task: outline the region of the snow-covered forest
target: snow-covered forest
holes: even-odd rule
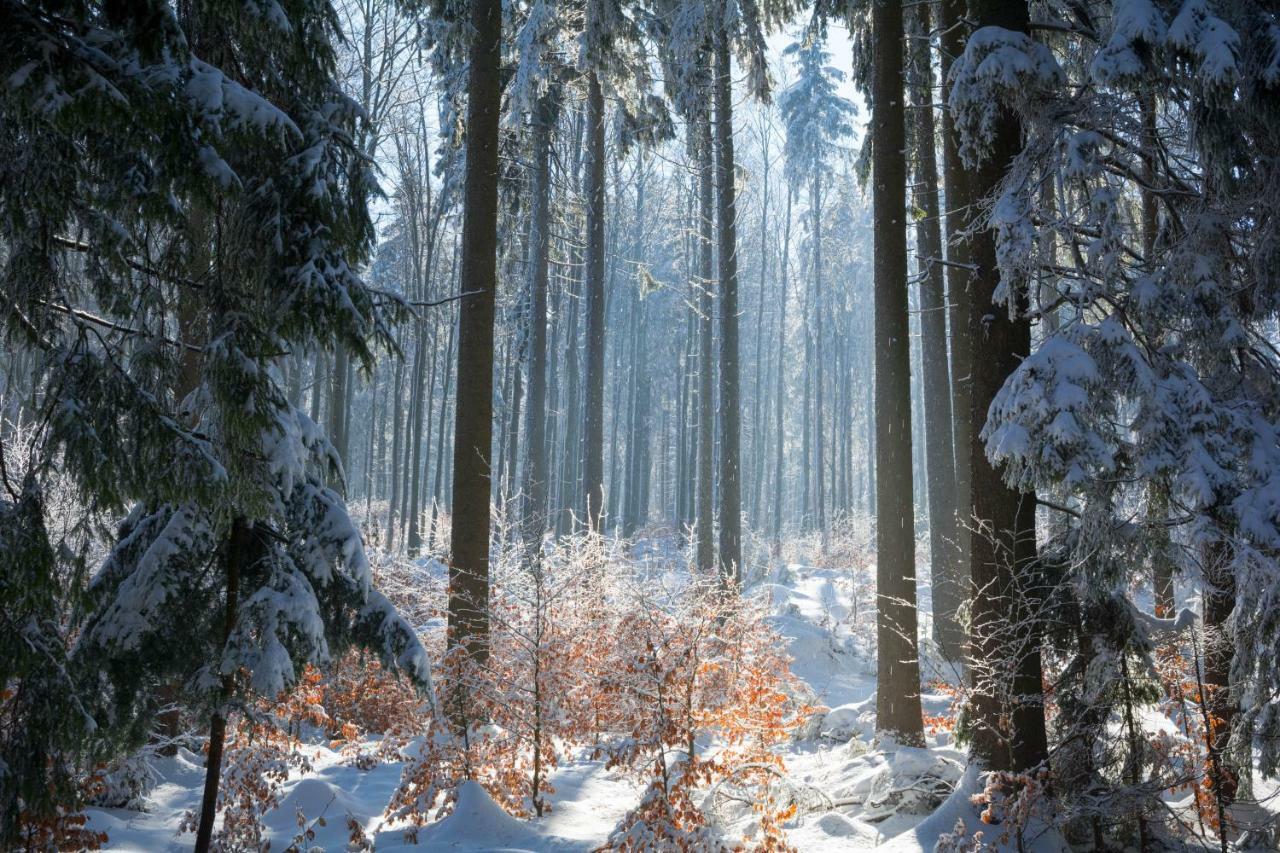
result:
[[[897,851],[1278,851],[1280,846],[1280,10],[1268,0],[0,0],[0,850]]]

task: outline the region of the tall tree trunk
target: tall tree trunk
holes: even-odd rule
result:
[[[789,274],[789,254],[792,218],[792,194],[788,189],[784,229],[783,248],[779,278],[779,297],[780,311],[777,347],[777,369],[775,399],[775,475],[774,482],[773,537],[775,550],[780,549],[783,509],[785,442],[784,419],[785,389],[786,312]]]
[[[946,660],[962,661],[964,651],[964,634],[957,615],[964,598],[963,567],[956,549],[955,462],[943,268],[933,110],[933,78],[929,46],[930,14],[927,4],[914,7],[911,46],[911,87],[915,118],[915,206],[924,214],[916,223],[917,256],[920,270],[919,291],[920,321],[929,530],[933,586],[933,636]]]
[[[700,351],[698,385],[697,483],[696,514],[696,565],[702,576],[709,576],[714,567],[713,448],[714,407],[713,398],[713,302],[712,297],[714,196],[711,119],[709,111],[704,111],[697,120],[699,138],[697,149],[699,169],[699,275]]]
[[[578,502],[581,462],[582,458],[581,445],[582,410],[581,403],[580,336],[579,331],[581,312],[580,308],[586,276],[586,265],[581,247],[575,242],[571,249],[573,264],[568,283],[573,290],[567,301],[569,317],[565,334],[564,356],[565,362],[565,405],[563,411],[563,440],[559,478],[557,508],[560,512],[557,525],[557,533],[562,536],[569,532],[574,524],[583,520]],[[585,196],[586,178],[582,165],[583,138],[586,134],[587,124],[580,110],[578,114],[573,150],[574,178],[580,197]]]
[[[811,501],[812,433],[812,412],[813,339],[811,325],[811,313],[813,309],[811,288],[807,288],[802,320],[802,329],[805,347],[804,361],[801,466],[801,497],[800,518],[802,530],[812,530]],[[804,269],[802,263],[802,281]]]
[[[403,418],[402,413],[404,362],[402,358],[397,358],[395,367],[393,397],[390,409],[392,419],[391,474],[386,525],[386,546],[389,551],[394,551],[399,520],[397,510],[402,478],[402,467],[400,463],[402,436],[401,426]],[[398,344],[403,345],[403,334]]]
[[[873,5],[874,58],[872,96],[875,316],[875,404],[877,475],[877,634],[878,650],[877,731],[891,735],[900,744],[924,746],[917,637],[911,449],[910,366],[907,270],[903,86],[903,14],[901,4],[880,0]]]
[[[1035,498],[1006,486],[999,471],[989,462],[981,433],[993,398],[1030,350],[1030,323],[1023,303],[1016,306],[1013,318],[1009,307],[992,301],[1000,280],[993,231],[983,230],[972,237],[972,256],[976,269],[972,280],[968,335],[972,343],[982,342],[981,370],[975,360],[971,376],[969,455],[974,525],[971,541],[971,577],[973,600],[971,608],[970,675],[974,725],[973,754],[990,769],[1020,771],[1036,767],[1048,758],[1041,680],[1040,631],[1033,618],[1036,583]],[[997,120],[988,158],[968,173],[966,202],[970,205],[994,193],[1021,145],[1021,129],[1017,117],[1004,110]],[[1028,32],[1028,10],[1026,4],[979,0],[969,5],[976,26],[998,26],[1016,32]],[[1012,684],[992,685],[1002,673],[1012,673]]]
[[[451,546],[448,611],[449,643],[461,643],[474,662],[482,665],[488,658],[488,563],[490,520],[489,506],[493,407],[494,315],[496,280],[498,191],[498,125],[501,95],[500,53],[501,37],[501,0],[471,0],[471,22],[474,32],[469,68],[461,291],[474,294],[460,301],[457,364],[458,381],[453,458]],[[454,724],[465,724],[465,719],[457,715]]]
[[[589,154],[586,185],[587,205],[587,245],[586,292],[587,307],[584,410],[583,419],[582,472],[587,524],[591,532],[600,533],[603,504],[603,442],[605,347],[605,162],[604,99],[596,71],[588,71],[588,106],[587,129]]]
[[[409,481],[408,498],[405,519],[407,523],[406,538],[407,555],[412,559],[417,557],[422,546],[421,522],[422,455],[424,422],[423,410],[430,405],[430,392],[426,380],[426,367],[428,344],[425,321],[419,318],[415,325],[416,346],[413,364],[413,387],[409,412],[409,447],[406,455],[410,463],[405,470]]]
[[[956,552],[963,585],[959,593],[962,599],[969,597],[968,572],[973,513],[969,454],[970,434],[971,376],[974,342],[969,336],[971,305],[972,256],[969,244],[963,237],[970,217],[968,179],[960,157],[953,116],[948,106],[942,113],[943,158],[946,211],[944,219],[947,257],[946,282],[949,305],[953,442],[955,460],[954,497],[956,509]],[[945,86],[952,63],[963,53],[965,37],[964,32],[965,0],[939,0],[940,72]]]
[[[445,443],[453,376],[454,371],[449,368],[454,356],[458,325],[456,321],[449,322],[449,334],[446,345],[445,366],[442,378],[442,390],[433,476],[432,503],[432,512],[428,532],[428,549],[434,549],[436,540],[438,517],[443,510],[443,486],[447,469]]]
[[[546,441],[547,353],[547,306],[549,271],[550,228],[549,211],[551,185],[550,174],[550,137],[555,118],[555,105],[549,93],[540,97],[533,121],[533,184],[530,238],[531,252],[529,313],[527,318],[529,349],[529,369],[525,435],[526,452],[523,482],[524,504],[522,515],[524,539],[527,548],[538,549],[547,526],[548,464]]]
[[[821,251],[822,239],[821,207],[822,203],[821,169],[813,175],[811,184],[812,250],[813,255],[811,275],[814,310],[812,316],[814,327],[814,406],[813,415],[814,437],[814,506],[823,549],[827,543],[826,505],[824,483],[825,474],[824,407],[824,312],[822,279],[823,263]]]
[[[1154,95],[1147,94],[1140,97],[1143,130],[1142,139],[1142,154],[1144,187],[1141,192],[1141,218],[1144,261],[1149,272],[1155,272],[1155,256],[1158,225],[1158,196],[1153,189],[1156,184],[1156,146],[1157,142],[1156,105]],[[1174,566],[1170,552],[1162,551],[1153,559],[1153,586],[1155,615],[1162,617],[1172,617],[1175,606]],[[1153,482],[1148,502],[1152,508],[1154,524],[1163,525],[1168,507],[1167,484]],[[1167,533],[1161,532],[1160,537],[1167,540]]]
[[[762,139],[762,192],[760,222],[758,301],[756,319],[754,382],[751,425],[753,438],[752,443],[753,474],[751,487],[750,516],[752,524],[757,528],[761,527],[760,504],[765,468],[767,430],[765,426],[766,417],[763,413],[764,373],[765,364],[763,336],[768,266],[768,225],[770,178],[770,167],[767,128]]]
[[[715,94],[719,250],[718,261],[721,296],[720,377],[720,508],[719,564],[722,575],[738,584],[742,578],[741,460],[740,456],[741,406],[736,229],[736,176],[732,120],[731,66],[727,32],[719,31],[715,48]]]

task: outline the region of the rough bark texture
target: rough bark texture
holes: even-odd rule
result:
[[[964,590],[962,568],[957,551],[955,508],[955,465],[943,271],[933,110],[932,75],[928,37],[930,29],[929,7],[921,4],[910,11],[915,18],[911,43],[911,86],[915,123],[915,205],[921,215],[915,224],[919,271],[919,295],[926,474],[932,578],[933,636],[946,660],[961,661],[964,650],[964,634],[957,617]]]
[[[586,304],[586,344],[582,458],[582,484],[588,527],[594,532],[600,532],[603,501],[603,439],[605,348],[605,232],[604,228],[605,194],[604,98],[597,75],[593,70],[588,75],[587,121],[588,157],[586,184],[587,227]]]
[[[981,433],[993,398],[1030,349],[1030,323],[1022,304],[1014,312],[992,300],[1000,278],[996,264],[994,232],[984,229],[974,233],[971,256],[977,268],[971,283],[972,309],[969,316],[968,338],[983,351],[982,364],[974,363],[971,383],[969,455],[974,525],[971,541],[971,577],[972,587],[970,668],[974,755],[990,769],[1023,771],[1048,761],[1041,679],[1040,633],[1031,616],[1038,585],[1036,578],[1035,499],[1005,485],[999,471],[988,461]],[[1005,111],[999,118],[989,156],[969,175],[970,204],[995,192],[1021,144],[1021,128],[1016,117]],[[998,26],[1025,33],[1029,27],[1026,4],[984,0],[970,4],[970,14],[977,26]]]
[[[741,412],[737,263],[735,163],[732,130],[732,105],[730,56],[726,33],[721,32],[716,44],[715,107],[719,247],[720,311],[720,513],[719,566],[723,577],[740,581],[742,569],[740,424]]]
[[[474,35],[468,83],[468,103],[460,291],[474,293],[461,301],[458,329],[457,372],[458,376],[453,456],[452,527],[448,608],[449,643],[462,643],[473,660],[481,664],[488,658],[488,569],[494,349],[494,304],[496,283],[498,175],[498,127],[501,79],[500,74],[501,6],[499,0],[471,0],[471,19]]]
[[[891,736],[900,744],[924,746],[918,656],[912,480],[910,380],[905,189],[906,184],[902,5],[879,0],[873,6],[874,61],[872,91],[875,324],[875,409],[877,472],[877,636],[878,648],[877,731]]]

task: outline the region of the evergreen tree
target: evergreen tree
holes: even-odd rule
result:
[[[9,760],[7,751],[32,745],[5,743],[6,764],[28,771],[0,782],[7,807],[20,799],[29,812],[51,805],[38,791],[40,774],[56,773],[77,732],[92,732],[91,753],[102,755],[139,743],[155,714],[159,686],[174,683],[212,719],[206,802],[198,844],[208,844],[226,714],[247,694],[273,695],[292,682],[303,662],[323,662],[353,643],[373,649],[424,687],[429,686],[426,657],[414,633],[372,585],[359,534],[337,492],[341,470],[332,446],[284,392],[282,362],[294,347],[343,345],[368,366],[371,341],[387,341],[387,314],[355,272],[373,237],[366,205],[372,178],[352,140],[358,109],[335,84],[333,13],[327,3],[298,0],[271,17],[243,16],[219,3],[175,11],[162,4],[77,6],[72,17],[38,4],[6,4],[4,122],[3,222],[7,330],[41,353],[43,433],[23,491],[10,509],[23,523],[12,559],[33,582],[20,607],[50,616],[42,600],[66,569],[39,526],[39,478],[55,464],[73,478],[84,502],[111,512],[134,506],[116,534],[110,556],[93,577],[69,667],[56,667],[33,680],[33,698],[69,669],[83,713],[58,726],[36,725],[26,733],[50,761]],[[6,807],[5,834],[13,832],[18,810]]]

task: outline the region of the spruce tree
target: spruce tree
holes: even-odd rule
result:
[[[198,840],[207,844],[218,778],[217,746],[228,713],[249,695],[274,695],[291,683],[305,662],[323,663],[352,644],[371,648],[426,689],[429,685],[426,656],[414,633],[373,585],[358,530],[345,512],[337,454],[318,427],[287,399],[282,365],[294,349],[340,344],[368,367],[374,342],[387,340],[389,314],[355,273],[373,238],[366,203],[372,184],[366,162],[352,142],[358,110],[334,82],[333,12],[327,3],[298,0],[274,18],[242,16],[235,4],[94,6],[5,5],[2,182],[6,330],[41,355],[42,433],[22,490],[5,510],[22,521],[4,556],[31,580],[18,605],[52,629],[47,597],[67,575],[67,550],[52,550],[39,511],[41,479],[56,466],[73,480],[83,502],[109,514],[130,510],[115,534],[110,554],[89,583],[71,660],[12,676],[31,683],[30,713],[56,679],[78,711],[59,724],[36,722],[3,746],[6,765],[24,770],[1,780],[7,838],[15,829],[17,799],[30,814],[53,804],[39,789],[65,791],[59,776],[69,759],[104,757],[142,742],[154,718],[160,687],[178,683],[186,703],[212,720],[205,816]],[[8,760],[12,751],[34,748],[49,760]]]

